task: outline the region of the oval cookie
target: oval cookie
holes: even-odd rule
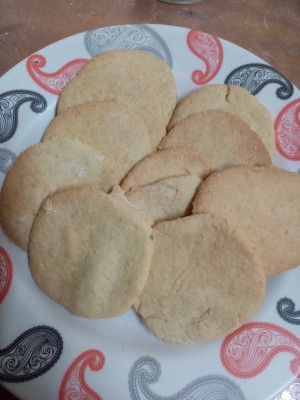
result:
[[[129,170],[138,162],[152,151],[149,132],[143,120],[119,104],[112,102],[93,102],[91,103],[81,104],[57,116],[52,120],[43,137],[44,141],[52,138],[67,137],[73,139],[77,139],[91,146],[100,151],[106,158],[108,167],[112,173],[112,186],[119,184]]]
[[[161,149],[176,147],[191,147],[198,150],[200,154],[204,156],[210,166],[211,171],[221,170],[226,167],[239,164],[262,165],[271,165],[271,159],[263,143],[256,133],[240,118],[232,113],[221,110],[206,110],[192,115],[178,122],[163,140],[159,147]]]
[[[221,224],[208,215],[195,215],[172,221],[158,223],[153,229],[154,243],[154,251],[147,283],[135,307],[149,329],[158,337],[169,342],[186,344],[215,339],[223,336],[236,329],[250,318],[263,301],[265,290],[265,278],[262,268],[252,260],[251,253]]]
[[[33,220],[42,202],[49,194],[61,189],[81,185],[96,185],[105,191],[110,187],[111,181],[104,156],[98,151],[89,146],[77,141],[66,138],[56,138],[50,141],[33,145],[19,155],[7,174],[3,184],[0,199],[0,218],[3,229],[12,241],[25,250],[27,250],[29,235]]]
[[[97,68],[102,76],[108,72],[110,79],[122,79],[124,84],[126,84],[125,80],[138,82],[141,87],[147,91],[151,89],[160,103],[165,125],[166,126],[169,122],[175,108],[177,99],[176,84],[175,78],[168,64],[152,52],[128,49],[129,50],[117,50],[104,52],[93,57],[86,65],[86,69],[92,69]]]
[[[252,94],[242,87],[233,85],[229,86],[221,84],[211,84],[202,87],[188,94],[179,104],[175,110],[169,125],[168,130],[172,129],[178,122],[185,118],[198,112],[213,109],[218,109],[230,112],[235,114],[243,120],[255,131],[262,141],[269,153],[272,159],[275,154],[275,137],[272,116],[266,107]]]
[[[299,201],[300,195],[300,178],[299,174],[272,167],[235,166],[214,174],[205,180],[200,186],[193,205],[193,213],[208,213],[226,222],[229,228],[234,231],[253,253],[254,257],[260,260],[267,276],[271,276],[294,267],[300,265],[300,248],[299,244],[300,230],[300,205]]]
[[[68,83],[63,90],[59,98],[57,110],[58,114],[76,105],[93,101],[114,101],[123,105],[143,118],[149,130],[153,149],[157,147],[165,133],[166,122],[162,110],[162,105],[156,91],[152,85],[154,78],[151,72],[151,63],[147,68],[142,59],[145,54],[138,51],[128,50],[126,51],[120,51],[103,53],[86,63],[77,76]],[[134,63],[135,58],[138,58],[138,63]],[[143,67],[139,68],[140,61]]]
[[[139,213],[135,212],[129,204],[103,192],[95,187],[62,191],[51,196],[42,204],[41,208],[34,221],[30,237],[29,248],[29,259],[31,272],[36,283],[47,295],[76,315],[88,318],[106,318],[119,315],[128,310],[140,294],[147,279],[153,250],[152,231],[149,223],[142,219]]]

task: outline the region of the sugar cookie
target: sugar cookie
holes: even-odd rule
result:
[[[77,139],[91,146],[100,151],[106,158],[108,167],[112,173],[112,186],[118,185],[130,169],[138,162],[152,151],[149,132],[143,120],[136,115],[128,111],[125,107],[113,102],[93,102],[79,105],[57,116],[52,120],[43,137],[43,141],[57,137],[68,137],[72,139]]]
[[[42,202],[49,194],[61,189],[81,185],[96,185],[106,191],[112,184],[103,154],[89,146],[77,141],[66,138],[56,138],[46,142],[33,145],[28,148],[18,156],[6,176],[2,188],[0,200],[0,218],[3,229],[13,242],[25,250],[27,250],[29,235],[33,220]]]
[[[300,265],[300,248],[299,244],[300,230],[300,178],[299,174],[272,167],[235,166],[214,174],[205,180],[200,186],[193,205],[193,213],[208,213],[226,222],[229,228],[236,233],[252,252],[255,258],[262,262],[267,276],[271,276]]]
[[[94,188],[64,190],[57,193],[48,198],[42,205],[34,221],[30,237],[29,248],[29,255],[30,267],[33,277],[38,286],[51,298],[65,307],[73,314],[88,318],[106,318],[119,315],[128,310],[140,294],[148,276],[150,263],[153,251],[152,231],[150,224],[146,221],[125,202]]]
[[[233,331],[249,319],[262,303],[265,291],[265,277],[262,268],[253,261],[251,254],[240,242],[237,238],[229,233],[225,226],[208,215],[195,215],[184,218],[160,223],[153,227],[154,245],[154,251],[147,283],[135,307],[145,323],[152,332],[161,339],[174,343],[192,343],[219,338]]]
[[[175,126],[179,121],[191,115],[201,111],[205,111],[211,109],[219,109],[234,113],[242,119],[255,131],[262,141],[269,153],[272,159],[275,153],[275,137],[272,116],[268,110],[257,98],[244,88],[235,85],[229,86],[221,84],[211,84],[202,87],[188,94],[178,105],[173,115],[168,128],[169,130]]]
[[[207,110],[190,116],[178,122],[163,140],[159,147],[161,149],[176,147],[191,147],[198,150],[209,163],[211,171],[221,170],[226,167],[239,164],[262,165],[271,165],[271,159],[263,143],[256,133],[240,118],[232,113],[221,110]]]

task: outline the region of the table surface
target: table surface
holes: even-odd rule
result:
[[[203,0],[197,4],[191,5],[173,5],[154,0],[46,0],[0,0],[0,76],[27,56],[52,43],[65,37],[81,32],[105,26],[128,23],[155,23],[181,26],[200,30],[215,35],[232,42],[250,51],[263,59],[283,74],[298,87],[300,87],[300,0]],[[0,386],[0,400],[13,400],[17,399]]]

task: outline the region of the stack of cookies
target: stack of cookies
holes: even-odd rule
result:
[[[12,241],[28,252],[30,269],[37,285],[50,297],[76,315],[88,318],[107,318],[120,315],[133,306],[141,319],[156,336],[172,343],[192,343],[219,338],[231,332],[247,321],[263,302],[267,277],[300,265],[300,205],[297,201],[300,194],[300,176],[272,166],[275,149],[272,119],[267,109],[253,96],[243,88],[218,84],[205,86],[189,94],[177,105],[176,82],[170,69],[161,59],[147,52],[128,50],[103,53],[87,62],[78,75],[66,85],[58,101],[57,114],[44,133],[41,143],[33,145],[19,155],[5,178],[0,199],[0,215],[2,227]]]

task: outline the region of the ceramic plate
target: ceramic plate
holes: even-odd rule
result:
[[[225,338],[207,343],[190,346],[171,345],[157,339],[143,325],[133,310],[120,317],[106,320],[88,320],[70,315],[64,308],[54,303],[37,288],[31,276],[28,266],[27,254],[11,243],[1,230],[0,242],[0,383],[21,399],[29,400],[36,399],[51,400],[55,399],[152,400],[248,400],[299,399],[300,393],[300,330],[300,267],[268,280],[266,300],[250,322]],[[39,141],[47,125],[54,115],[58,95],[68,80],[74,77],[87,60],[97,54],[108,50],[121,49],[147,50],[158,55],[171,67],[176,78],[179,98],[200,86],[212,83],[226,83],[242,86],[254,94],[270,111],[274,119],[277,152],[275,162],[277,166],[300,173],[300,128],[299,121],[300,99],[299,90],[279,72],[251,53],[231,43],[206,33],[172,26],[152,25],[124,25],[103,28],[75,35],[44,48],[20,63],[3,76],[0,81],[0,176],[1,184],[16,156],[30,145]]]

